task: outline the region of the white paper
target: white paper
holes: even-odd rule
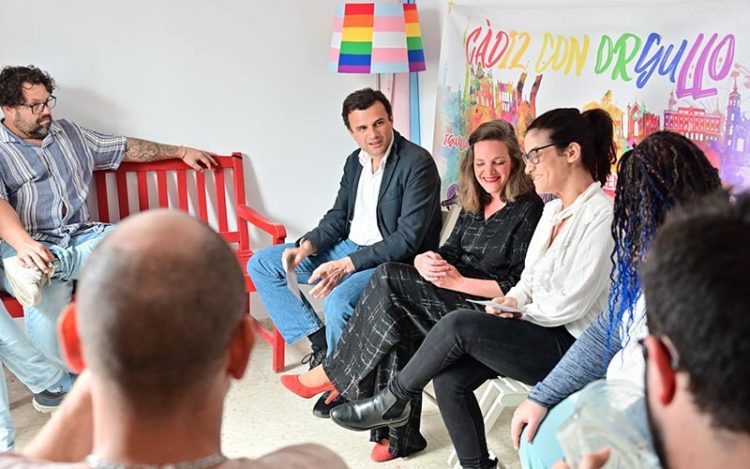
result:
[[[495,309],[502,310],[500,311],[515,313],[519,313],[523,314],[522,310],[505,305],[496,303],[489,300],[474,300],[468,299],[467,301],[481,305],[485,306],[489,306]]]
[[[298,283],[297,279],[297,275],[295,270],[290,268],[289,264],[290,256],[282,254],[282,266],[286,273],[287,285],[289,289],[295,297],[301,300],[301,294]]]

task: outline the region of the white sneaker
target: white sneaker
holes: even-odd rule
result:
[[[11,292],[18,302],[24,306],[30,307],[39,303],[41,299],[41,288],[49,282],[54,272],[53,266],[47,275],[35,267],[31,268],[23,267],[17,257],[17,255],[3,260],[4,270],[12,291]]]

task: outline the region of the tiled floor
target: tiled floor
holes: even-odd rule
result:
[[[278,382],[278,375],[270,370],[271,354],[270,347],[260,339],[253,354],[250,368],[244,379],[233,386],[226,401],[223,431],[223,447],[227,455],[255,457],[285,445],[306,442],[322,443],[340,454],[351,468],[447,468],[447,457],[452,448],[447,432],[436,406],[425,399],[421,431],[429,443],[427,449],[408,458],[399,459],[386,463],[374,463],[368,458],[371,447],[368,433],[355,433],[339,427],[328,420],[314,417],[311,412],[314,400],[304,400],[286,391]],[[21,450],[48,418],[32,409],[30,392],[10,374],[6,374],[8,380],[12,411],[17,430],[17,445]],[[494,428],[489,431],[489,444],[508,468],[520,468],[515,452],[511,447],[508,429],[511,412],[506,411]],[[295,365],[305,353],[305,343],[287,347],[287,372],[304,372],[303,365]]]

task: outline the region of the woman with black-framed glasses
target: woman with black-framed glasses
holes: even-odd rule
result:
[[[519,448],[523,467],[548,467],[564,456],[555,435],[559,426],[572,414],[578,391],[591,382],[603,378],[628,380],[643,389],[644,362],[637,340],[647,335],[645,305],[638,268],[646,255],[647,247],[669,211],[677,205],[715,191],[721,186],[718,173],[698,147],[684,136],[671,132],[655,132],[619,159],[612,234],[615,240],[611,277],[612,283],[607,308],[586,330],[547,377],[532,389],[527,400],[516,409],[511,424],[511,435],[515,447]]]

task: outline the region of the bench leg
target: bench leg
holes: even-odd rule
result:
[[[285,366],[285,342],[283,338],[277,329],[273,326],[272,355],[272,368],[274,372],[279,372],[283,370]]]

